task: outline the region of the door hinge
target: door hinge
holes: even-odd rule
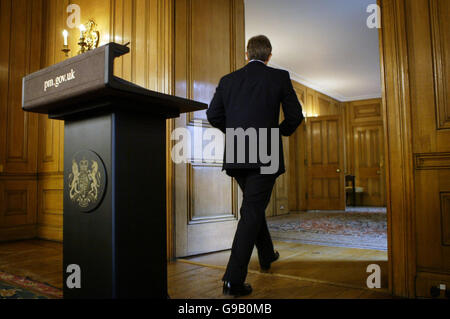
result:
[[[305,193],[305,199],[308,199],[308,193]]]

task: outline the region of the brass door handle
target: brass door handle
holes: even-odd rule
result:
[[[339,173],[342,171],[339,169],[337,169],[336,172]]]
[[[381,171],[379,169],[377,172],[377,175],[380,175],[381,173]]]

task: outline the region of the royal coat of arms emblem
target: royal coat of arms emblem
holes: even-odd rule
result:
[[[68,175],[68,185],[69,197],[72,202],[77,205],[79,209],[85,212],[90,211],[96,207],[102,197],[106,180],[105,172],[102,161],[95,153],[88,151],[84,151],[76,154],[72,160],[72,167],[70,172]]]

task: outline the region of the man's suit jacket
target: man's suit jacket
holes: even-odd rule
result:
[[[291,136],[303,120],[302,107],[293,88],[289,72],[269,67],[259,61],[254,61],[249,63],[244,67],[223,77],[220,81],[207,112],[207,117],[212,126],[217,128],[226,133],[226,128],[241,129],[255,128],[257,132],[258,144],[260,128],[266,128],[269,134],[267,144],[269,150],[268,154],[273,154],[270,148],[270,132],[272,128],[279,128],[279,168],[276,175],[284,174],[285,169],[281,136]],[[237,163],[237,143],[235,143],[235,159],[228,162],[225,149],[223,169],[229,174],[237,169],[255,169],[269,165],[260,160],[259,154],[256,164],[251,162],[249,155],[249,146],[246,142],[245,151],[245,163]],[[279,123],[280,113],[280,103],[283,109],[284,119],[281,124]]]

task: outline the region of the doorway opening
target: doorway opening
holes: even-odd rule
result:
[[[380,270],[380,291],[388,292],[388,258],[385,165],[384,152],[384,126],[382,112],[381,72],[378,30],[369,28],[367,24],[368,15],[367,8],[374,2],[370,0],[354,0],[343,3],[332,0],[287,2],[282,5],[269,0],[246,0],[245,5],[245,29],[246,39],[258,34],[264,34],[272,41],[273,55],[270,66],[290,71],[293,86],[302,105],[306,119],[293,136],[283,139],[287,169],[287,173],[278,178],[266,214],[269,227],[275,246],[281,256],[271,269],[271,274],[275,276],[290,276],[316,282],[327,282],[355,288],[367,288],[368,266],[376,264]],[[225,250],[188,257],[188,261],[225,268],[230,251]],[[257,256],[255,248],[249,267],[250,271],[259,271]]]

